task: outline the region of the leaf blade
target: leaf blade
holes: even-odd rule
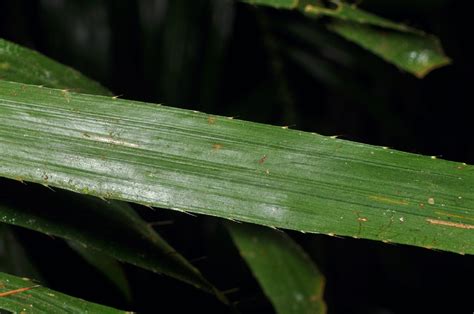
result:
[[[98,96],[71,93],[67,98],[62,91],[8,82],[0,82],[0,175],[59,187],[86,194],[232,219],[307,232],[328,233],[427,247],[462,253],[474,254],[473,227],[474,174],[472,166],[345,141],[308,133],[150,104]]]
[[[36,266],[28,255],[23,245],[16,235],[13,228],[5,224],[0,224],[0,272],[5,272],[17,276],[33,278],[37,280],[43,280]]]
[[[42,200],[32,189],[18,190],[37,199],[36,206],[31,206],[28,202],[9,195],[8,191],[0,191],[2,202],[0,206],[0,221],[70,240],[78,242],[79,244],[103,253],[120,261],[129,263],[156,273],[162,273],[215,295],[220,299],[225,302],[219,291],[208,282],[197,269],[192,266],[184,257],[177,252],[165,241],[125,203],[121,202],[111,201],[107,204],[101,199],[69,193],[62,193],[63,202],[50,196]],[[70,206],[63,206],[64,202],[69,202]],[[63,209],[68,207],[71,213]],[[36,192],[45,195],[41,190]]]
[[[23,313],[30,310],[36,313],[57,313],[65,311],[69,313],[84,313],[88,312],[95,313],[128,313],[105,306],[89,302],[78,298],[72,297],[50,289],[36,285],[27,278],[21,278],[10,275],[4,273],[0,273],[0,309],[11,311],[14,313]]]
[[[0,38],[0,80],[7,80],[62,89],[73,90],[78,92],[107,95],[111,93],[98,83],[89,79],[79,72],[69,67],[63,65],[37,52]]]
[[[88,263],[95,268],[120,291],[127,301],[132,301],[132,294],[128,280],[128,279],[123,269],[117,260],[97,250],[92,250],[86,246],[70,239],[67,243],[76,253]]]
[[[337,8],[329,8],[319,5],[314,5],[308,4],[301,8],[305,14],[316,16],[326,16],[345,21],[381,27],[402,32],[410,32],[418,34],[424,34],[424,33],[416,29],[410,27],[404,24],[394,22],[358,8],[354,5],[350,5],[334,1],[333,3]]]
[[[240,0],[243,2],[255,5],[262,5],[274,7],[276,8],[293,9],[297,7],[299,3],[299,0]]]
[[[149,226],[146,222],[142,220],[128,204],[118,202],[108,203],[86,198],[76,197],[77,201],[84,206],[81,211],[88,207],[95,208],[99,211],[107,211],[121,221],[121,225],[131,227],[128,231],[142,236],[149,245],[148,249],[155,253],[155,258],[147,262],[142,259],[132,257],[145,254],[147,252],[137,252],[133,255],[133,250],[121,252],[118,244],[116,251],[111,251],[109,247],[97,243],[99,233],[97,229],[92,237],[87,237],[85,229],[75,233],[68,233],[64,225],[50,225],[45,217],[35,217],[36,213],[30,213],[15,221],[15,213],[8,209],[0,207],[0,213],[4,222],[18,225],[41,232],[51,233],[70,240],[74,240],[86,238],[85,244],[105,253],[110,254],[118,259],[155,272],[162,273],[192,285],[205,291],[215,294],[222,301],[226,303],[224,296],[203,277],[196,268],[177,252]],[[104,95],[111,95],[110,91],[71,68],[61,64],[37,52],[0,38],[0,79],[61,89],[65,99],[68,99],[69,91],[78,91],[86,93]],[[42,225],[36,226],[24,222],[37,218],[42,219]],[[91,215],[90,219],[95,220]]]
[[[232,224],[228,223],[227,227],[231,236],[241,255],[248,265],[264,291],[271,301],[278,314],[303,313],[313,314],[326,313],[326,306],[323,300],[324,278],[315,265],[299,245],[283,232],[249,224]]]
[[[442,67],[451,63],[450,59],[444,55],[441,46],[435,37],[428,35],[421,36],[416,34],[386,31],[352,23],[339,22],[335,22],[328,25],[329,29],[340,35],[346,39],[357,44],[402,69],[413,74],[418,78],[422,78],[435,69]]]
[[[306,5],[303,10],[306,14],[316,16],[326,16],[331,17],[335,20],[327,26],[330,30],[374,53],[386,61],[393,64],[406,71],[413,74],[421,79],[434,69],[442,67],[451,63],[451,61],[443,52],[440,42],[436,37],[425,33],[424,32],[401,23],[397,23],[387,19],[378,16],[360,9],[355,6],[338,2],[334,2],[337,8],[331,9],[316,5]]]
[[[336,1],[331,1],[335,8],[329,8],[319,3],[313,3],[306,1],[296,1],[294,5],[281,5],[271,0],[254,1],[258,4],[267,5],[288,9],[298,9],[308,16],[317,17],[324,16],[334,19],[328,25],[328,29],[372,52],[386,61],[393,64],[421,79],[433,70],[450,64],[451,60],[444,52],[439,41],[435,36],[427,34],[422,31],[404,24],[395,22],[360,9],[355,6]]]

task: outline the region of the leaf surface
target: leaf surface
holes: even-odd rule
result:
[[[22,208],[0,206],[1,221],[21,226],[38,231],[53,234],[73,241],[86,239],[83,244],[113,256],[124,262],[128,262],[152,271],[165,274],[188,283],[198,288],[217,294],[219,298],[223,300],[222,295],[183,257],[177,252],[150,227],[146,222],[142,220],[128,204],[116,201],[109,203],[76,195],[74,199],[81,205],[74,214],[62,212],[62,207],[71,207],[67,202],[56,203],[56,207],[51,208],[46,204],[42,205],[50,210],[39,212],[39,208],[29,208],[24,204]],[[92,94],[111,95],[109,91],[96,82],[86,77],[75,70],[50,59],[39,53],[0,38],[0,79],[49,87],[60,88],[65,95],[72,91],[79,91]],[[113,234],[107,234],[111,242],[115,243],[116,247],[108,247],[107,243],[102,242],[104,235],[102,228],[107,222],[108,217],[103,215],[112,215],[121,234],[130,234],[132,240],[121,237],[115,238]],[[97,266],[105,261],[106,257],[93,256],[92,251],[88,256],[90,262],[95,261]],[[66,215],[62,223],[55,220],[56,215]],[[145,242],[128,246],[127,240]],[[91,228],[84,228],[88,221],[95,221]],[[144,257],[138,257],[148,252],[151,256],[146,262]],[[122,282],[121,286],[123,291],[123,276],[120,275],[114,279]],[[119,239],[124,242],[125,248],[121,249]],[[39,225],[28,223],[31,221],[39,222]],[[104,275],[110,278],[110,274],[106,271]],[[26,195],[32,191],[24,191]],[[18,219],[14,219],[18,215],[22,216]],[[83,249],[82,253],[87,254]],[[108,264],[112,263],[109,259]]]
[[[142,220],[126,203],[115,201],[106,202],[98,198],[71,193],[64,193],[59,196],[51,195],[56,193],[39,187],[36,191],[26,187],[20,188],[16,186],[16,193],[25,194],[36,200],[33,206],[28,200],[9,195],[3,184],[4,189],[0,193],[2,201],[0,205],[0,221],[5,223],[12,224],[77,242],[84,247],[106,254],[121,261],[130,263],[157,273],[163,273],[174,278],[181,280],[203,290],[220,295],[214,287],[204,279],[198,270],[193,266],[160,237],[156,233],[151,226]]]
[[[426,35],[421,35],[413,33],[404,33],[376,28],[360,24],[341,22],[334,22],[327,27],[348,40],[353,42],[370,51],[387,61],[406,71],[410,72],[420,78],[424,77],[430,72],[435,69],[451,63],[450,59],[444,55],[438,40],[434,36]]]
[[[6,80],[32,84],[37,85],[42,85],[54,88],[64,89],[87,93],[96,94],[110,95],[110,92],[98,83],[89,79],[79,72],[69,67],[63,65],[37,52],[0,38],[0,80]]]
[[[128,312],[118,310],[70,296],[61,293],[41,286],[33,282],[26,278],[21,278],[3,273],[0,273],[0,309],[7,310],[16,313],[42,313],[46,314],[53,313],[126,313]]]
[[[322,299],[324,290],[324,278],[310,258],[299,245],[283,232],[250,224],[244,224],[228,223],[227,227],[240,253],[252,271],[265,293],[269,298],[278,314],[311,314],[326,313],[326,305]]]
[[[287,9],[297,9],[309,16],[318,17],[324,16],[333,19],[327,24],[330,30],[374,53],[386,61],[420,78],[425,76],[434,69],[450,64],[451,60],[444,53],[439,41],[435,36],[427,34],[419,30],[401,23],[397,23],[358,8],[354,5],[350,5],[339,1],[331,1],[335,8],[330,8],[323,5],[318,1],[299,1],[257,0],[249,2],[256,4],[267,5]]]
[[[264,5],[273,7],[277,8],[292,9],[297,7],[299,3],[299,0],[240,0],[242,1],[250,4],[259,5]]]
[[[474,253],[474,188],[473,166],[322,136],[315,134],[135,101],[73,93],[10,82],[0,82],[0,175],[9,178],[40,183],[82,193],[182,211],[186,211],[307,232],[334,234],[421,246],[462,253]]]
[[[128,280],[121,264],[115,259],[110,256],[88,247],[84,244],[71,240],[67,241],[69,246],[89,264],[94,267],[110,281],[123,295],[130,302],[132,298],[132,294]]]

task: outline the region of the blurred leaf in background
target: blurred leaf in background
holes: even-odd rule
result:
[[[301,313],[313,314],[326,313],[326,306],[323,299],[324,285],[324,278],[315,265],[302,248],[283,232],[250,224],[230,224],[226,225],[242,257],[250,268],[274,306],[276,312],[280,314]]]

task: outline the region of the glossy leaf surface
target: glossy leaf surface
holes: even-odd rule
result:
[[[0,82],[0,174],[5,177],[50,185],[86,194],[220,217],[309,232],[335,234],[400,243],[464,253],[474,253],[473,231],[474,177],[473,167],[459,162],[451,162],[322,136],[315,134],[151,104],[108,97],[79,94],[9,82]]]
[[[189,263],[152,229],[146,222],[142,220],[128,204],[119,202],[108,203],[91,198],[85,198],[77,195],[74,197],[80,205],[75,214],[61,212],[61,207],[70,207],[67,202],[57,203],[55,208],[50,209],[53,213],[35,208],[29,208],[30,212],[25,213],[23,208],[8,207],[8,210],[0,205],[1,221],[29,228],[38,231],[52,234],[63,237],[72,241],[76,240],[81,241],[85,235],[87,239],[83,244],[113,256],[124,262],[129,262],[138,266],[182,280],[204,290],[218,293],[200,274],[198,270]],[[43,86],[61,88],[65,94],[70,90],[85,92],[91,94],[112,95],[108,90],[73,69],[48,58],[39,53],[0,38],[0,79],[32,84],[39,84]],[[126,240],[120,237],[113,239],[114,235],[110,234],[112,243],[116,243],[116,248],[108,247],[106,243],[101,243],[100,238],[105,236],[100,224],[106,224],[107,217],[103,213],[113,216],[122,234],[131,234],[137,242],[141,238],[143,243],[128,247],[127,240],[123,243],[125,247],[120,249],[120,241]],[[107,257],[94,258],[92,251],[88,256],[89,262],[95,261],[97,266],[105,261]],[[147,251],[156,257],[145,262],[138,257]],[[53,218],[59,213],[66,216],[67,221],[62,224]],[[126,294],[123,275],[118,274],[115,279],[121,281],[119,285]],[[84,228],[89,220],[96,222],[93,228]],[[111,278],[110,274],[102,267],[98,267],[105,271],[104,276]],[[20,220],[13,219],[17,215],[21,215]],[[40,226],[30,222],[40,222]],[[108,260],[109,265],[114,262]],[[48,207],[46,203],[42,206]],[[111,267],[109,271],[115,268]]]

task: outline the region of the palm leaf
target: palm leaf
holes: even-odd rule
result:
[[[324,290],[324,278],[315,265],[299,245],[283,232],[249,224],[228,223],[227,227],[240,253],[252,271],[265,293],[269,298],[278,314],[304,313],[311,314],[326,313],[326,305],[322,299]]]
[[[331,1],[335,8],[328,8],[319,1],[299,0],[243,0],[249,3],[276,7],[286,9],[297,9],[309,16],[316,17],[326,16],[332,19],[328,24],[328,29],[361,46],[400,68],[421,78],[433,70],[451,63],[450,59],[445,55],[438,39],[434,36],[425,33],[419,30],[401,23],[397,23],[340,1]]]
[[[16,187],[16,191],[22,195],[27,194],[36,201],[34,206],[28,204],[29,200],[15,196],[9,195],[8,189],[0,192],[2,202],[0,206],[0,222],[8,223],[77,242],[84,247],[106,254],[118,260],[132,264],[157,273],[162,273],[185,282],[205,291],[215,294],[223,300],[220,294],[191,264],[160,237],[156,233],[149,224],[145,222],[132,210],[125,203],[112,201],[108,203],[100,199],[72,193],[63,193],[59,196],[50,195],[43,189],[36,190],[25,187]],[[39,197],[40,192],[44,197]]]
[[[5,274],[0,272],[0,309],[7,310],[16,313],[70,313],[127,313],[105,306],[96,304],[60,293],[41,286],[33,282],[26,278],[21,278]]]
[[[0,204],[0,215],[3,222],[62,237],[71,241],[76,241],[121,260],[158,273],[162,273],[190,284],[198,288],[212,293],[216,293],[219,299],[224,300],[223,296],[184,257],[177,252],[146,223],[135,212],[128,204],[119,202],[105,202],[92,198],[83,197],[75,195],[77,214],[72,215],[63,211],[61,207],[72,207],[68,202],[59,203],[53,208],[47,204],[40,204],[49,210],[34,208],[31,212],[27,205],[19,206],[7,206]],[[89,79],[77,71],[48,58],[41,54],[0,38],[0,79],[25,83],[38,84],[43,86],[61,88],[66,92],[70,90],[85,92],[93,94],[112,95],[109,91],[96,82]],[[105,256],[99,257],[98,253],[82,251],[78,252],[98,266],[105,262],[110,265],[114,263]],[[120,234],[125,234],[129,238],[104,233],[102,226],[107,223],[108,215],[113,216],[115,224],[114,228],[121,230]],[[116,271],[114,280],[122,282],[118,285],[122,291],[126,291],[123,275]],[[111,278],[110,271],[118,267],[99,267],[106,277]],[[58,215],[62,216],[63,220],[57,220]],[[31,189],[23,193],[32,193]],[[128,244],[137,241],[133,246]],[[8,198],[4,196],[3,203]]]
[[[139,102],[63,91],[10,82],[0,82],[0,175],[9,178],[40,183],[86,194],[232,219],[307,232],[343,235],[472,254],[474,250],[473,232],[474,174],[472,166],[383,148],[340,140],[309,133]]]

